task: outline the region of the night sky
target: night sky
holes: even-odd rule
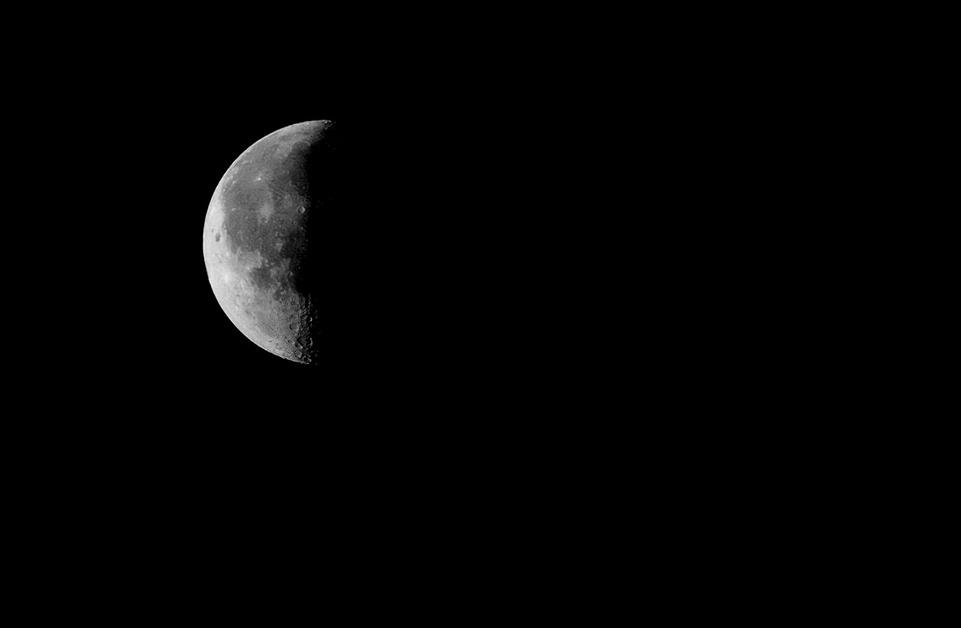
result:
[[[394,400],[413,399],[436,412],[455,399],[462,409],[481,403],[504,373],[517,375],[530,355],[532,322],[519,305],[549,280],[518,264],[538,261],[534,252],[518,252],[545,212],[527,193],[514,196],[512,182],[532,175],[538,167],[523,152],[529,140],[517,132],[523,118],[513,120],[484,101],[436,84],[411,103],[412,83],[392,82],[344,97],[320,83],[285,95],[248,88],[239,94],[216,98],[204,81],[181,84],[171,78],[163,83],[141,80],[76,109],[83,122],[62,127],[60,158],[76,165],[58,187],[71,189],[72,207],[56,219],[70,261],[58,269],[62,299],[81,305],[59,356],[61,368],[78,372],[75,393],[115,411],[139,412],[146,405],[180,417],[203,408],[218,421],[313,420],[329,402],[336,409],[371,407],[374,412],[394,409]],[[341,208],[324,237],[340,270],[329,308],[328,358],[312,369],[286,361],[255,346],[232,325],[218,305],[208,283],[201,249],[203,220],[214,188],[234,159],[261,137],[290,123],[327,118],[342,126],[345,142]]]
[[[606,280],[610,271],[634,268],[618,259],[636,245],[608,246],[611,231],[632,239],[635,231],[609,221],[607,211],[635,216],[635,203],[603,198],[605,183],[589,169],[604,156],[585,147],[585,139],[616,130],[606,103],[589,109],[592,91],[570,80],[578,55],[558,60],[550,49],[531,47],[528,57],[489,62],[498,42],[481,37],[460,55],[447,54],[460,32],[450,28],[448,46],[424,46],[417,56],[355,42],[331,55],[312,49],[338,22],[322,19],[319,34],[261,11],[249,13],[243,29],[197,28],[204,55],[186,45],[178,28],[155,29],[152,40],[130,26],[108,36],[66,25],[61,47],[37,39],[37,52],[14,51],[5,85],[17,113],[8,117],[5,151],[18,167],[7,171],[7,239],[20,247],[8,260],[8,334],[4,446],[11,450],[9,483],[27,505],[9,510],[44,537],[35,547],[81,553],[76,581],[112,547],[132,565],[170,568],[170,583],[207,595],[205,564],[243,575],[266,553],[296,558],[300,568],[261,571],[256,577],[305,573],[298,585],[320,591],[314,572],[340,580],[327,561],[331,552],[349,554],[350,570],[366,569],[361,553],[408,552],[397,568],[416,561],[422,538],[494,556],[509,535],[562,561],[564,542],[543,533],[570,517],[575,492],[597,497],[628,457],[608,454],[604,441],[634,442],[606,429],[605,418],[634,422],[633,413],[614,408],[605,387],[635,380],[635,373],[592,355],[596,347],[636,360],[618,339],[605,338],[613,311],[602,303],[606,294],[632,301],[638,284]],[[272,355],[245,338],[221,309],[208,282],[202,247],[204,220],[214,189],[233,161],[257,140],[288,125],[311,120],[334,120],[341,134],[337,213],[325,221],[324,243],[337,277],[319,314],[327,322],[317,365],[305,366]],[[43,51],[56,53],[49,65],[29,67],[20,57],[40,58]],[[631,177],[634,165],[618,161]]]
[[[324,64],[271,75],[266,68],[166,58],[126,65],[112,52],[97,63],[64,64],[58,81],[32,87],[35,130],[45,141],[30,144],[31,153],[42,166],[24,186],[38,206],[57,208],[34,217],[30,233],[46,233],[43,291],[30,323],[44,331],[24,337],[33,346],[18,371],[30,381],[47,383],[32,401],[67,447],[73,441],[115,446],[133,458],[169,451],[197,463],[210,453],[232,457],[265,456],[274,461],[314,460],[310,452],[323,447],[325,462],[359,455],[362,461],[436,448],[450,457],[483,450],[493,441],[518,448],[544,437],[545,426],[558,420],[546,409],[576,391],[564,383],[575,347],[569,316],[582,305],[569,285],[578,280],[580,243],[570,236],[573,216],[564,205],[576,180],[565,169],[581,123],[563,100],[533,101],[522,96],[531,79],[522,73],[493,78],[452,64],[413,74],[402,67],[371,65],[376,71],[334,74]],[[338,282],[325,314],[329,320],[325,358],[312,368],[286,361],[252,344],[229,321],[210,290],[202,253],[202,228],[212,193],[229,165],[256,140],[291,123],[331,119],[343,128],[345,144],[341,208],[325,238],[338,265]]]

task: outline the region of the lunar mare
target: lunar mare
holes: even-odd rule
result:
[[[313,292],[310,244],[311,240],[309,221],[312,212],[320,211],[319,203],[314,202],[316,173],[311,171],[311,154],[330,149],[324,145],[325,133],[333,126],[328,120],[296,124],[276,131],[255,143],[237,158],[220,180],[209,203],[204,225],[203,252],[210,285],[219,304],[231,322],[251,341],[273,354],[297,362],[315,362],[320,303]]]

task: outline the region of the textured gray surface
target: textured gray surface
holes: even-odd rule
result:
[[[310,363],[316,359],[315,337],[318,317],[316,300],[298,281],[310,242],[306,221],[313,209],[308,182],[311,174],[304,172],[310,152],[323,140],[324,132],[332,126],[329,121],[312,121],[289,126],[272,133],[255,143],[239,156],[223,176],[210,200],[204,224],[203,253],[211,287],[220,305],[232,323],[251,341],[273,354],[299,363]]]

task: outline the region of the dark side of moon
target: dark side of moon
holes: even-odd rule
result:
[[[292,361],[309,364],[317,361],[322,331],[320,293],[323,280],[316,263],[315,220],[329,203],[330,174],[324,166],[335,159],[334,124],[328,121],[312,121],[285,127],[261,139],[245,151],[224,174],[209,204],[204,227],[203,251],[210,284],[221,307],[233,323],[248,339],[269,352]]]

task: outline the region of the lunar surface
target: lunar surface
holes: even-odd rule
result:
[[[275,355],[300,363],[310,364],[318,361],[319,337],[323,332],[323,272],[318,266],[318,216],[329,210],[334,173],[331,164],[336,163],[335,124],[329,121],[312,121],[292,125],[273,132],[256,142],[238,157],[222,177],[209,203],[203,231],[203,254],[210,284],[219,304],[231,322],[252,342]]]

